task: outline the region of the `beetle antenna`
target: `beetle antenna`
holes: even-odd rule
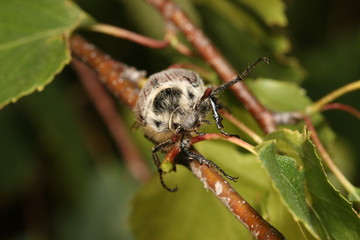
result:
[[[221,85],[217,88],[212,91],[211,95],[221,92],[227,89],[238,82],[241,81],[255,68],[257,64],[263,61],[269,64],[270,63],[270,59],[267,57],[260,57],[260,58],[246,68],[244,72],[237,76],[236,77],[236,78],[228,82]]]

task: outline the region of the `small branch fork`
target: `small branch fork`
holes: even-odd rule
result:
[[[343,96],[345,94],[356,90],[360,90],[360,79],[356,81],[348,84],[339,88],[323,97],[319,100],[311,105],[304,110],[307,115],[311,115],[318,112],[328,104],[333,101],[339,97]]]

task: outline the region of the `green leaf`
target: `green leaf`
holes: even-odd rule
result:
[[[312,103],[311,99],[306,94],[306,90],[294,83],[275,80],[271,79],[259,78],[260,79],[246,81],[247,85],[261,103],[269,110],[275,112],[286,112],[299,111],[301,112]],[[312,115],[312,121],[316,127],[321,140],[326,147],[333,149],[333,152],[338,152],[339,145],[334,143],[335,135],[326,123],[324,118],[321,114]],[[303,122],[285,126],[291,129],[301,131],[303,128]],[[343,153],[341,162],[349,161]]]
[[[295,218],[304,224],[308,229],[311,232],[320,239],[360,239],[360,222],[359,218],[353,209],[350,203],[335,190],[328,180],[314,149],[314,145],[310,142],[308,133],[301,134],[287,129],[283,129],[269,135],[266,141],[257,147],[258,156],[266,170],[273,180],[275,187],[279,192],[283,200]]]
[[[61,71],[66,63],[70,61],[70,54],[67,48],[67,39],[71,31],[83,21],[86,19],[86,15],[72,2],[63,0],[38,0],[34,1],[20,0],[13,0],[9,1],[0,1],[0,61],[2,64],[0,66],[0,109],[10,102],[15,102],[20,98],[31,93],[37,89],[40,91],[52,80],[57,73]]]
[[[138,240],[155,239],[159,240],[168,239],[179,240],[186,239],[190,240],[194,239],[207,239],[212,240],[225,238],[231,240],[239,239],[239,237],[250,238],[250,234],[211,193],[206,191],[198,180],[193,177],[189,171],[181,166],[177,166],[177,172],[165,176],[166,184],[171,187],[178,186],[179,190],[175,193],[171,193],[162,188],[157,175],[150,183],[145,185],[133,200],[130,221],[132,231]]]
[[[259,0],[255,1],[251,0],[237,0],[240,2],[249,7],[254,11],[269,25],[271,25],[286,26],[288,22],[285,13],[285,5],[283,1],[279,0]]]
[[[305,107],[311,104],[311,100],[306,96],[305,90],[300,87],[296,84],[290,82],[286,82],[269,79],[260,78],[255,80],[250,80],[246,82],[249,87],[253,93],[257,96],[258,100],[262,103],[269,109],[276,112],[289,111],[300,111],[305,109]],[[286,101],[283,100],[286,99]]]

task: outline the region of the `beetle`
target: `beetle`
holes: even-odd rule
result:
[[[210,123],[206,118],[211,111],[217,127],[223,135],[230,136],[224,129],[222,122],[222,118],[219,112],[219,106],[216,95],[220,92],[225,90],[245,78],[248,74],[259,62],[263,61],[269,64],[269,58],[265,57],[261,57],[247,68],[243,73],[229,82],[225,83],[214,89],[206,86],[198,74],[190,70],[184,69],[168,69],[151,75],[140,92],[134,111],[136,116],[137,122],[143,129],[145,137],[156,144],[152,150],[154,160],[159,172],[161,183],[164,188],[172,192],[177,190],[166,187],[162,177],[162,171],[160,167],[160,162],[156,154],[159,151],[166,152],[177,143],[180,150],[186,158],[196,160],[200,163],[216,168],[219,171],[227,178],[236,182],[237,177],[233,177],[225,173],[221,168],[211,161],[201,155],[190,150],[190,139],[195,134],[202,134],[198,131],[204,123]]]

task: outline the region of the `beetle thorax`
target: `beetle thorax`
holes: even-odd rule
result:
[[[207,115],[210,109],[209,104],[206,100],[196,107],[206,88],[202,81],[196,73],[188,70],[178,69],[174,69],[161,72],[150,77],[144,88],[140,94],[136,109],[138,114],[138,120],[143,127],[146,136],[156,142],[160,142],[168,140],[174,133],[185,133],[194,132],[200,126],[201,122]]]

